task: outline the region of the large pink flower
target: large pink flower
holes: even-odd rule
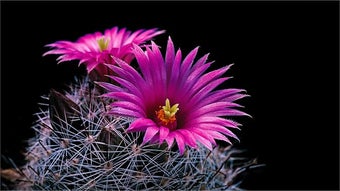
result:
[[[88,34],[84,36],[79,38],[76,42],[64,41],[58,41],[54,43],[45,45],[52,48],[55,48],[45,53],[44,56],[50,54],[62,54],[58,58],[58,63],[73,60],[80,60],[79,64],[85,64],[87,68],[88,73],[95,69],[98,74],[102,76],[108,73],[108,68],[103,64],[114,64],[112,57],[116,57],[121,59],[128,63],[134,58],[132,52],[132,44],[140,45],[141,44],[164,32],[165,31],[158,31],[156,28],[147,30],[142,29],[136,31],[132,33],[124,28],[120,29],[117,27],[112,27],[114,28],[105,30],[104,34],[97,32],[93,34]]]
[[[176,140],[180,153],[183,153],[186,145],[196,149],[197,141],[210,149],[216,144],[215,140],[222,140],[231,143],[228,137],[238,138],[230,129],[237,128],[239,124],[225,117],[249,115],[236,109],[239,105],[233,102],[248,95],[241,93],[245,90],[232,88],[228,89],[215,90],[215,88],[230,78],[221,76],[229,69],[230,65],[206,73],[212,62],[207,63],[208,53],[195,62],[194,61],[199,48],[192,50],[182,61],[182,55],[179,49],[176,53],[171,38],[169,38],[165,57],[164,59],[157,45],[153,41],[150,47],[147,47],[145,53],[139,46],[134,46],[133,52],[140,68],[140,73],[125,62],[119,59],[115,59],[118,65],[110,65],[109,68],[113,70],[116,76],[109,76],[121,86],[111,84],[104,82],[96,82],[101,86],[105,88],[108,92],[102,96],[116,99],[111,104],[110,114],[133,117],[135,119],[128,128],[128,132],[136,132],[140,131],[145,132],[143,140],[143,144],[149,142],[157,142],[161,143],[165,140],[170,149],[175,139]]]

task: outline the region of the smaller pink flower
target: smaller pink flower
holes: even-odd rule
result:
[[[64,41],[58,41],[54,43],[46,45],[48,47],[54,48],[43,55],[56,54],[62,55],[57,58],[58,63],[74,60],[79,60],[79,64],[85,64],[87,69],[88,74],[94,70],[101,76],[109,74],[109,70],[104,64],[114,64],[113,56],[114,57],[121,59],[128,63],[130,63],[134,57],[132,50],[132,44],[140,45],[151,39],[156,36],[165,32],[164,30],[159,31],[156,28],[147,30],[143,29],[138,30],[132,33],[131,31],[126,30],[126,28],[120,29],[117,27],[112,27],[114,28],[105,30],[104,35],[100,32],[96,32],[92,34],[87,34],[79,38],[76,42]]]

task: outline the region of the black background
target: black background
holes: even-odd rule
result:
[[[42,57],[43,53],[48,50],[44,45],[60,40],[74,41],[80,36],[116,26],[123,27],[133,31],[142,28],[158,28],[167,30],[165,34],[155,38],[155,42],[164,48],[169,34],[176,45],[186,54],[195,47],[200,45],[200,55],[210,52],[210,60],[215,60],[213,67],[217,68],[230,63],[236,63],[227,74],[235,77],[226,83],[227,87],[245,88],[252,97],[239,101],[245,106],[244,110],[254,118],[238,118],[239,122],[243,123],[242,130],[237,133],[241,140],[240,146],[247,148],[252,156],[258,157],[260,163],[265,163],[266,167],[249,175],[245,183],[246,189],[339,189],[339,18],[339,2],[330,2],[156,2],[143,2],[1,2],[1,153],[18,161],[26,139],[34,135],[29,128],[40,96],[47,93],[50,88],[63,88],[65,84],[70,83],[75,75],[82,75],[85,68],[78,68],[77,62],[57,65],[55,60],[57,56]]]

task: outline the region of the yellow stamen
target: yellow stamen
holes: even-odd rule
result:
[[[162,124],[163,125],[167,126],[170,123],[174,123],[176,121],[176,117],[175,115],[179,109],[179,107],[178,109],[179,104],[176,104],[171,107],[169,99],[167,98],[165,102],[165,106],[161,106],[163,107],[158,111],[156,111],[157,118],[159,119]]]
[[[97,42],[99,46],[100,50],[101,51],[106,50],[108,46],[109,41],[110,40],[105,38],[105,37],[103,37],[99,39],[98,38]]]

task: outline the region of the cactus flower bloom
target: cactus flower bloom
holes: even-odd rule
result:
[[[132,44],[136,44],[138,45],[142,44],[156,36],[163,33],[165,31],[160,31],[156,29],[151,29],[147,30],[141,29],[134,32],[129,31],[124,28],[120,29],[117,27],[112,27],[114,28],[105,30],[104,35],[100,32],[96,32],[93,34],[87,34],[79,38],[76,42],[64,41],[58,41],[54,43],[46,45],[48,47],[54,48],[43,55],[56,54],[62,55],[57,58],[58,63],[74,60],[79,60],[79,64],[86,64],[87,72],[89,73],[94,70],[101,76],[108,74],[108,68],[103,64],[114,64],[112,57],[116,57],[121,59],[128,63],[134,58],[131,50],[132,48]]]
[[[198,141],[211,151],[217,140],[225,141],[231,144],[231,142],[228,138],[232,137],[238,140],[237,136],[229,129],[237,129],[240,124],[229,119],[230,116],[240,116],[249,115],[235,108],[242,107],[234,101],[247,96],[242,89],[237,89],[233,88],[227,89],[215,90],[215,88],[230,78],[221,76],[229,69],[231,65],[226,66],[209,72],[206,72],[213,62],[207,62],[208,54],[203,56],[194,62],[196,56],[198,51],[198,47],[194,49],[182,60],[182,54],[180,50],[175,53],[174,44],[169,36],[165,57],[163,57],[158,46],[153,42],[144,51],[138,46],[134,45],[133,52],[136,58],[140,71],[139,72],[127,63],[119,58],[115,58],[117,65],[107,65],[117,75],[109,77],[119,84],[120,86],[105,82],[95,82],[107,90],[103,96],[115,99],[111,104],[109,114],[132,117],[134,119],[128,128],[126,132],[145,132],[142,145],[149,142],[162,144],[165,140],[169,148],[176,142],[180,153],[183,154],[187,145],[193,148],[197,148]]]

